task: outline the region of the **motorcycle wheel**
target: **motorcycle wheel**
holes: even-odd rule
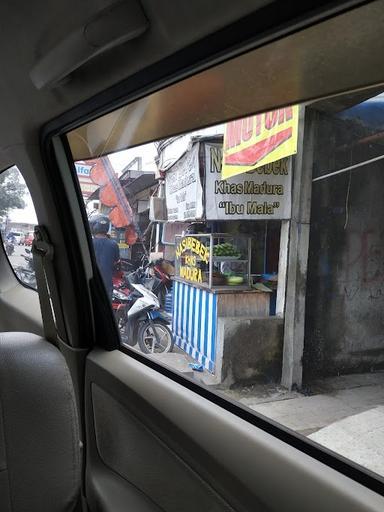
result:
[[[145,322],[140,328],[138,334],[138,344],[142,352],[146,354],[171,352],[173,348],[174,342],[172,333],[168,326],[161,322],[154,320],[153,323],[154,327],[149,322]],[[153,328],[156,329],[160,342],[159,344],[157,341]]]
[[[130,346],[133,346],[137,343],[133,340],[132,340],[128,330],[127,318],[125,309],[120,309],[122,310],[117,310],[115,313],[115,318],[119,332],[120,336],[120,339],[122,343]]]

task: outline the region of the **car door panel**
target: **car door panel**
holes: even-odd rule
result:
[[[117,495],[126,496],[128,501],[133,488],[136,500],[143,499],[143,505],[168,511],[222,510],[255,511],[302,510],[321,511],[325,510],[372,511],[382,510],[384,501],[381,496],[254,426],[117,349],[108,353],[96,349],[88,356],[86,374],[87,428],[88,438],[87,475],[87,497],[90,502],[100,501],[100,496],[105,495],[103,510],[119,510],[111,506]]]
[[[94,466],[92,475],[90,477],[89,482],[90,496],[88,500],[88,505],[92,511],[107,511],[111,510],[118,512],[127,510],[127,505],[131,509],[138,512],[159,512],[162,510],[139,490],[113,471],[107,471],[101,465],[100,467]]]
[[[96,441],[98,452],[105,465],[114,470],[149,496],[165,510],[194,510],[197,504],[204,510],[208,509],[213,511],[232,511],[233,509],[213,490],[169,444],[158,436],[154,429],[146,425],[145,418],[141,420],[126,407],[97,385],[92,384],[92,398],[94,414]],[[175,483],[177,488],[183,489],[183,493],[175,492]]]
[[[214,460],[187,434],[183,432],[163,414],[161,408],[156,409],[133,389],[127,388],[124,382],[118,381],[99,367],[88,361],[87,368],[87,394],[88,418],[93,417],[93,425],[88,424],[89,446],[89,450],[94,450],[88,460],[88,473],[93,475],[92,462],[102,463],[106,472],[106,468],[122,476],[125,480],[148,496],[160,506],[162,510],[203,510],[222,511],[245,510],[235,499],[236,509],[226,499],[226,490],[223,483],[230,488],[233,476]],[[222,481],[211,485],[214,474],[222,474]],[[114,351],[114,356],[130,359],[124,354]],[[248,496],[249,503],[254,503],[253,496]],[[244,487],[241,494],[244,498],[247,492]],[[264,511],[264,507],[260,506],[257,510]],[[104,378],[108,383],[105,387]]]

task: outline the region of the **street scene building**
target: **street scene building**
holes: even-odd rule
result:
[[[381,346],[383,327],[381,317],[376,309],[380,303],[382,234],[379,228],[379,207],[367,213],[365,204],[380,204],[374,195],[379,189],[381,162],[375,159],[381,148],[381,119],[376,110],[382,106],[380,96],[371,98],[355,96],[303,107],[294,106],[234,121],[205,130],[161,140],[156,143],[155,172],[146,172],[140,156],[135,157],[117,175],[106,157],[76,164],[82,177],[88,169],[87,181],[79,180],[87,204],[97,205],[96,212],[111,215],[111,234],[120,244],[121,256],[137,266],[145,254],[149,261],[162,258],[172,263],[172,331],[178,358],[183,353],[200,368],[206,383],[229,388],[256,383],[274,382],[288,389],[300,389],[316,378],[381,369],[384,351]],[[103,197],[105,186],[91,169],[107,167],[116,177],[116,185],[123,194],[113,207]],[[132,217],[127,224],[114,222],[112,212],[117,206],[130,209]],[[175,355],[168,355],[170,365]]]

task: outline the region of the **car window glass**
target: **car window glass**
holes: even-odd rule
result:
[[[375,472],[384,476],[382,437],[384,421],[384,328],[382,311],[384,296],[384,242],[382,202],[384,153],[384,95],[376,88],[303,105],[294,105],[246,117],[117,152],[74,161],[93,236],[93,246],[124,346],[135,349],[220,393]]]
[[[36,282],[31,249],[33,239],[34,227],[37,223],[36,215],[31,196],[22,175],[17,167],[14,166],[0,173],[0,205],[1,233],[4,247],[10,263],[17,277],[23,284],[36,289]]]

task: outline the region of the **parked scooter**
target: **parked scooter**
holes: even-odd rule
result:
[[[127,344],[131,344],[125,338],[125,325],[127,321],[127,312],[131,304],[131,299],[130,297],[131,291],[124,282],[124,279],[119,277],[118,279],[117,277],[113,279],[112,306],[117,325],[119,330],[122,341]]]
[[[25,259],[26,265],[22,267],[17,267],[15,270],[20,280],[25,284],[35,289],[37,288],[37,284],[33,262],[33,257],[30,249],[26,248],[25,249],[26,254],[20,255]]]
[[[113,293],[113,308],[123,344],[124,343],[133,346],[137,343],[142,352],[147,353],[153,353],[170,352],[173,348],[173,336],[168,326],[171,320],[170,315],[161,309],[159,300],[154,293],[139,281],[144,278],[142,269],[139,269],[128,276],[125,287],[114,288]]]
[[[6,241],[5,246],[6,253],[9,257],[10,256],[14,253],[14,243],[10,241]]]
[[[31,250],[27,248],[25,248],[25,250],[26,254],[22,254],[22,257],[25,259],[26,263],[26,267],[24,267],[28,270],[34,271],[33,258]]]
[[[172,286],[172,282],[171,277],[174,273],[174,269],[173,265],[169,262],[163,259],[160,259],[152,263],[149,263],[147,273],[148,275],[153,277],[154,281],[152,286],[152,290],[158,298],[162,307],[166,306],[165,305],[165,300],[167,293],[171,292]]]

